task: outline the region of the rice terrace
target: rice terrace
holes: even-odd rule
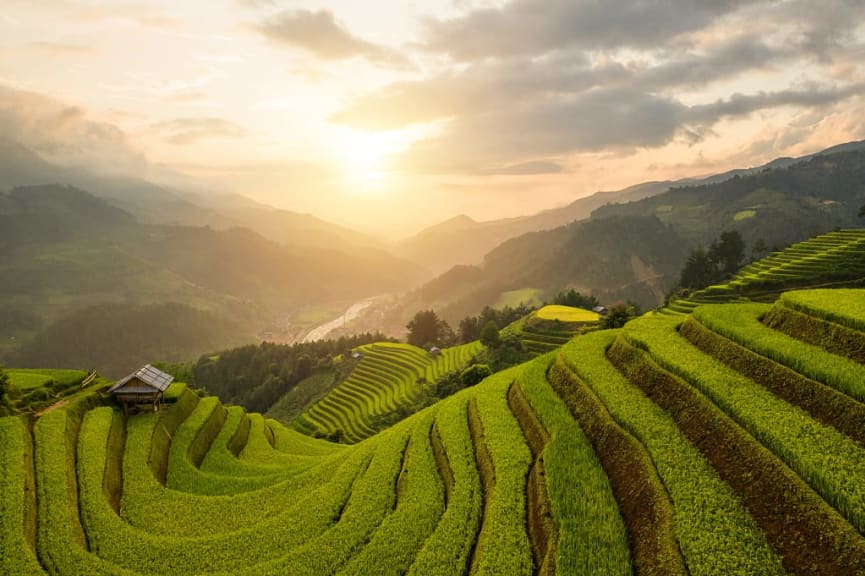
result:
[[[105,395],[102,379],[72,393],[63,405],[41,414],[0,418],[2,477],[0,507],[3,574],[310,574],[755,574],[865,575],[865,289],[787,290],[773,303],[735,301],[692,306],[687,314],[663,310],[633,320],[620,329],[590,331],[570,337],[563,345],[442,400],[377,433],[363,426],[371,415],[393,409],[421,378],[465,364],[481,344],[445,351],[434,360],[410,346],[382,343],[357,348],[363,359],[348,379],[289,427],[174,382],[166,389],[163,409],[127,415]],[[330,442],[297,431],[327,430],[342,421],[349,445]],[[12,377],[29,383],[32,378],[18,371]],[[776,256],[752,271],[784,259]]]
[[[865,0],[371,0],[0,0],[0,576],[865,576]]]

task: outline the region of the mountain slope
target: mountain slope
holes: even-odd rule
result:
[[[857,480],[865,474],[864,366],[847,353],[865,338],[861,302],[865,294],[861,291],[795,293],[779,304],[726,304],[701,307],[689,319],[655,316],[632,321],[622,329],[578,336],[557,352],[494,375],[351,447],[315,440],[240,407],[224,407],[216,397],[199,398],[181,383],[171,386],[163,410],[124,417],[91,387],[32,421],[17,416],[0,418],[0,544],[0,572],[12,574],[156,575],[171,571],[183,574],[379,574],[448,575],[475,571],[480,574],[652,574],[706,576],[713,574],[844,576],[865,572],[865,486]],[[768,312],[786,313],[788,303],[808,303],[799,309],[819,330],[841,321],[853,340],[832,349],[804,342],[758,320]]]
[[[207,312],[235,325],[240,336],[249,339],[268,325],[279,324],[288,312],[298,307],[350,301],[383,293],[406,289],[423,278],[423,270],[374,249],[350,254],[331,249],[279,245],[249,230],[237,228],[222,231],[206,228],[139,224],[131,215],[81,190],[60,186],[18,188],[0,197],[0,274],[5,279],[0,285],[0,318],[9,317],[15,321],[0,326],[0,355],[23,345],[41,329],[65,317],[94,305],[121,304],[132,308],[154,304],[176,303]],[[238,343],[236,336],[222,342],[222,346]],[[39,363],[39,355],[28,354],[28,361]],[[215,331],[224,335],[230,332],[222,328]]]
[[[737,174],[716,183],[677,187],[663,193],[625,204],[608,204],[593,211],[591,219],[555,229],[531,233],[509,240],[485,256],[484,264],[469,274],[462,268],[457,276],[450,272],[408,296],[403,309],[409,311],[433,306],[452,323],[496,301],[502,292],[524,288],[545,289],[548,298],[559,290],[572,287],[593,294],[608,303],[618,299],[632,299],[645,308],[657,307],[675,284],[689,250],[699,245],[708,246],[723,230],[738,230],[755,256],[754,246],[784,246],[839,227],[850,228],[861,226],[856,212],[865,201],[865,151],[860,143],[851,143],[779,168]],[[432,291],[433,285],[445,288]]]
[[[594,209],[610,202],[626,202],[659,193],[669,188],[672,182],[649,182],[614,192],[601,192],[579,199],[564,207],[546,210],[530,216],[482,222],[475,221],[464,214],[425,229],[416,235],[401,242],[397,248],[397,253],[440,273],[455,265],[477,265],[489,251],[507,240],[529,232],[551,229],[587,218]]]
[[[382,243],[362,233],[324,221],[311,215],[282,210],[256,202],[239,194],[220,194],[208,192],[193,192],[151,182],[142,178],[98,175],[82,168],[61,166],[45,160],[37,153],[0,135],[0,190],[16,188],[60,184],[73,186],[84,189],[132,215],[142,223],[162,225],[208,226],[221,230],[237,227],[246,227],[277,243],[289,245],[321,247],[345,251],[370,248],[382,249]]]
[[[588,218],[592,212],[606,205],[626,204],[657,196],[673,188],[706,186],[746,176],[779,170],[817,157],[845,152],[860,151],[865,147],[865,140],[837,145],[817,153],[795,158],[778,158],[762,166],[733,170],[720,174],[674,181],[646,182],[617,191],[596,193],[576,200],[564,207],[546,210],[530,216],[483,222],[477,222],[463,215],[431,227],[404,241],[398,246],[398,253],[423,264],[439,274],[454,265],[478,265],[490,250],[507,240],[529,232],[548,230]],[[611,213],[618,213],[613,206]]]

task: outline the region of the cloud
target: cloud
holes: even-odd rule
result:
[[[175,145],[184,145],[211,139],[241,138],[249,134],[246,129],[230,121],[221,118],[205,117],[197,117],[195,118],[178,118],[153,125],[153,127],[161,133],[166,141]]]
[[[135,172],[144,170],[148,164],[142,152],[133,145],[126,134],[115,125],[91,118],[87,110],[77,106],[72,106],[41,94],[0,86],[0,133],[4,140],[17,143],[40,154],[47,159],[68,166],[84,166],[103,173]]]
[[[257,26],[258,31],[266,37],[275,42],[303,49],[325,60],[343,60],[361,56],[374,63],[400,67],[405,67],[409,64],[402,55],[388,48],[364,40],[354,35],[337,21],[332,12],[325,10],[316,11],[304,10],[289,10],[270,17]]]
[[[372,130],[393,130],[409,125],[462,116],[520,103],[545,100],[557,96],[576,96],[589,90],[618,88],[647,92],[662,92],[681,87],[698,87],[748,71],[758,70],[779,64],[792,57],[790,50],[769,46],[759,38],[749,36],[734,38],[717,44],[708,51],[680,54],[654,65],[628,63],[612,60],[594,64],[581,52],[565,52],[539,60],[521,58],[502,61],[484,61],[471,64],[458,73],[448,72],[425,80],[396,82],[378,91],[361,96],[330,119],[335,122]]]
[[[792,89],[774,92],[761,92],[753,94],[734,94],[728,98],[719,100],[711,104],[695,106],[689,110],[687,116],[689,121],[696,124],[709,125],[719,121],[723,118],[744,116],[760,110],[788,106],[800,108],[825,107],[861,94],[865,91],[865,82],[837,88],[825,88],[816,84],[806,88]]]
[[[797,109],[820,117],[839,103],[846,102],[865,89],[865,67],[860,62],[864,44],[855,32],[865,16],[865,3],[840,0],[815,7],[802,0],[783,2],[696,2],[680,0],[650,0],[610,2],[517,0],[498,8],[475,9],[458,18],[427,21],[427,50],[448,54],[460,63],[438,65],[436,74],[420,79],[399,81],[359,97],[332,116],[330,121],[368,130],[394,130],[417,124],[436,124],[445,127],[415,145],[402,157],[403,169],[439,173],[499,173],[503,167],[531,166],[534,161],[555,163],[572,154],[607,152],[620,155],[677,144],[685,147],[717,136],[716,125],[726,120],[747,118],[764,111]]]
[[[722,16],[749,2],[744,0],[614,0],[603,2],[592,0],[517,0],[499,8],[477,9],[457,18],[442,20],[431,19],[426,22],[428,50],[449,54],[453,58],[461,61],[543,54],[569,48],[597,49],[626,47],[653,48],[681,34],[700,29]]]

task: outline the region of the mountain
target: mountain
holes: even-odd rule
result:
[[[650,309],[664,302],[664,294],[675,285],[689,250],[701,245],[706,247],[725,230],[737,230],[749,246],[781,247],[839,227],[850,228],[862,226],[856,212],[865,201],[865,145],[861,142],[845,144],[795,161],[781,159],[760,168],[734,171],[672,187],[668,191],[625,203],[607,203],[595,209],[590,218],[553,229],[529,233],[506,241],[486,255],[481,266],[458,266],[406,296],[396,307],[389,325],[400,326],[419,309],[434,308],[452,324],[488,305],[493,305],[504,292],[532,288],[539,290],[548,298],[567,287],[595,295],[605,303],[628,299]]]
[[[61,338],[70,332],[54,325],[77,313],[75,326],[81,326],[81,310],[114,303],[129,308],[123,314],[114,309],[115,316],[132,318],[142,307],[174,303],[211,315],[203,318],[226,336],[230,323],[235,334],[221,345],[238,342],[237,334],[248,341],[270,326],[286,325],[285,316],[299,308],[354,301],[369,296],[408,289],[426,277],[424,271],[412,264],[376,250],[348,253],[328,248],[280,245],[244,227],[221,230],[205,227],[144,224],[119,208],[80,189],[66,186],[20,187],[0,196],[0,319],[9,321],[0,325],[0,355],[11,355],[34,339],[53,349],[40,336]],[[38,353],[28,353],[28,363],[40,363]],[[84,331],[82,337],[99,338],[97,331]],[[61,363],[45,358],[42,365]],[[166,321],[171,315],[162,313],[159,317]]]
[[[611,202],[625,202],[660,193],[669,188],[672,182],[650,182],[611,192],[599,192],[587,197],[578,199],[564,207],[545,210],[530,216],[478,222],[465,215],[461,215],[430,227],[398,244],[396,253],[421,264],[440,274],[455,265],[478,265],[488,252],[506,240],[530,232],[555,228],[579,220],[587,218],[594,209]]]
[[[576,200],[566,206],[542,211],[530,216],[482,222],[477,222],[463,215],[433,226],[401,242],[396,249],[398,254],[422,264],[437,273],[441,273],[455,265],[476,265],[481,263],[488,252],[506,240],[531,232],[551,229],[588,218],[593,211],[607,205],[626,204],[662,194],[672,188],[716,184],[735,178],[768,171],[780,170],[818,156],[865,149],[865,140],[837,145],[817,153],[795,158],[779,158],[761,166],[734,170],[709,176],[669,181],[645,182],[616,191],[600,192]]]
[[[0,137],[0,189],[49,184],[71,185],[88,191],[136,217],[140,222],[161,225],[209,226],[218,230],[240,227],[249,228],[275,242],[287,245],[323,247],[347,251],[370,248],[383,249],[383,243],[367,235],[320,219],[314,216],[275,208],[258,202],[239,194],[224,194],[189,191],[155,183],[140,178],[98,175],[82,168],[61,166],[45,160],[38,154],[16,142]]]
[[[838,227],[856,227],[861,224],[856,212],[865,200],[865,147],[858,143],[852,143],[826,152],[809,156],[782,169],[752,171],[744,175],[737,175],[717,183],[676,187],[664,194],[632,203],[604,206],[593,212],[592,218],[602,218],[653,214],[676,230],[687,246],[707,245],[724,230],[738,230],[750,245],[762,239],[768,246],[783,246]]]

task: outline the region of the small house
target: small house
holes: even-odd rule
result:
[[[441,349],[440,348],[436,346],[432,346],[429,350],[429,354],[434,357],[438,357],[441,353]]]
[[[149,364],[115,383],[107,392],[115,397],[123,406],[124,413],[128,414],[130,406],[134,408],[144,406],[156,412],[162,399],[164,393],[175,377],[158,370]]]
[[[592,308],[592,311],[602,316],[606,316],[608,312],[607,308],[599,305]]]

